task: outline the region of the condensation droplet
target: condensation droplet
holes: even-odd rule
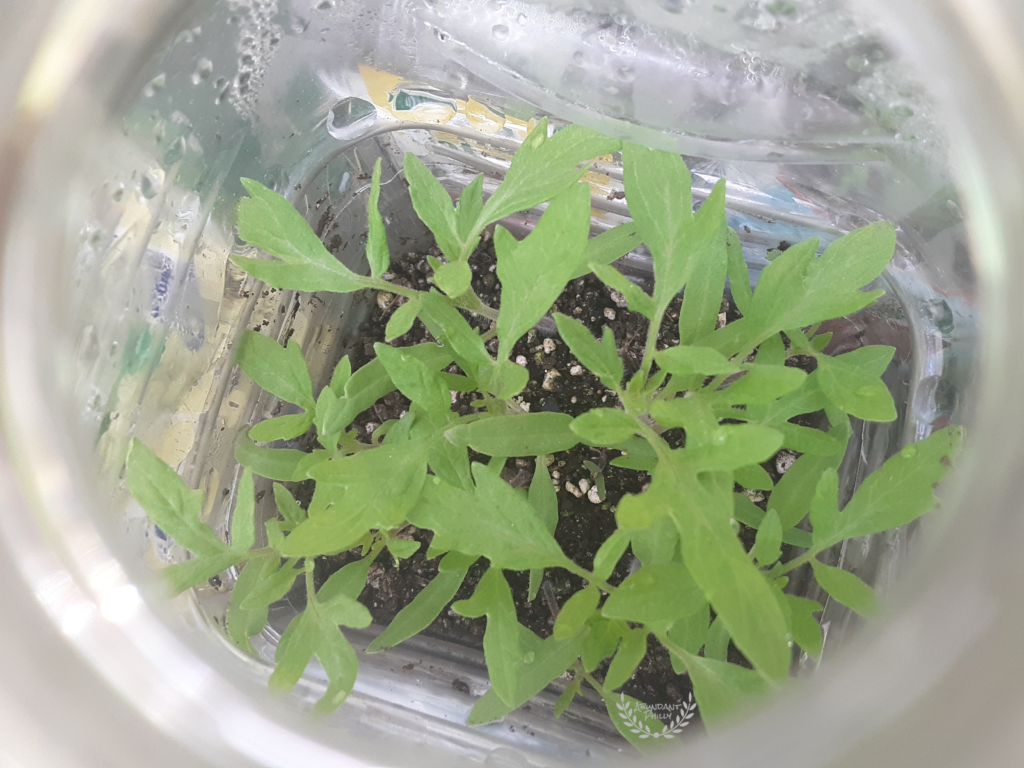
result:
[[[143,91],[144,97],[151,97],[153,96],[164,88],[166,84],[166,75],[162,73],[155,77],[144,87]]]
[[[329,111],[326,125],[328,133],[337,140],[351,140],[361,135],[371,128],[376,121],[377,113],[376,108],[372,103],[353,97],[342,100]]]
[[[509,37],[510,31],[509,26],[502,24],[492,26],[492,34],[497,41],[504,41]]]
[[[162,187],[164,178],[164,174],[162,170],[158,168],[150,168],[143,175],[140,184],[140,191],[144,198],[151,199],[159,193]]]
[[[194,71],[191,78],[194,85],[198,85],[202,82],[209,78],[213,70],[213,62],[206,58],[200,58]]]
[[[115,188],[112,194],[112,198],[114,202],[120,202],[123,198],[125,190],[125,187],[123,183],[119,183]]]
[[[317,10],[329,10],[335,6],[334,0],[320,0],[316,7]]]

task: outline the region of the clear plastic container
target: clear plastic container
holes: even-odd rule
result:
[[[69,643],[91,676],[82,685],[114,692],[102,712],[127,711],[161,742],[215,764],[455,764],[461,761],[513,766],[620,757],[625,748],[594,698],[555,722],[551,691],[500,723],[472,730],[462,724],[474,700],[451,687],[459,678],[478,696],[488,687],[481,654],[440,640],[416,639],[380,656],[364,656],[352,699],[326,723],[304,714],[325,683],[315,664],[292,696],[274,701],[264,691],[275,644],[297,607],[287,598],[276,606],[258,646],[264,662],[241,655],[220,629],[232,579],[168,602],[153,572],[185,555],[162,538],[122,487],[124,453],[133,435],[152,446],[206,497],[210,524],[226,527],[238,471],[233,459],[234,436],[277,406],[232,367],[232,345],[243,327],[301,341],[316,385],[325,383],[373,297],[299,294],[262,289],[226,261],[245,250],[232,229],[241,176],[261,180],[290,197],[336,255],[352,268],[361,268],[369,170],[379,156],[385,167],[381,201],[393,253],[413,251],[430,240],[413,214],[400,174],[404,151],[419,154],[454,195],[482,170],[493,188],[532,121],[546,115],[686,155],[699,193],[726,177],[730,224],[738,230],[755,280],[767,249],[815,235],[827,240],[875,219],[892,220],[901,233],[881,304],[834,326],[845,344],[887,343],[899,350],[885,378],[901,407],[897,422],[860,428],[842,469],[846,493],[897,448],[947,423],[969,424],[971,444],[943,514],[923,530],[900,530],[849,544],[833,556],[894,599],[888,618],[857,634],[855,617],[833,602],[825,610],[826,648],[822,669],[762,713],[712,742],[685,745],[707,765],[782,764],[896,764],[908,744],[935,750],[938,765],[959,765],[949,731],[929,725],[992,715],[979,736],[1020,706],[1002,677],[1024,680],[1017,658],[997,653],[1019,630],[1019,611],[1001,593],[1015,585],[1011,561],[997,556],[1016,542],[1012,465],[1022,416],[1014,401],[1013,304],[1008,212],[1020,191],[1012,105],[999,90],[1017,48],[988,46],[980,59],[972,34],[1011,35],[996,3],[960,17],[958,4],[887,3],[881,24],[858,3],[665,0],[654,2],[529,3],[471,0],[369,2],[230,0],[175,5],[135,0],[130,5],[74,2],[35,11],[47,25],[12,104],[3,273],[4,413],[8,444],[28,504],[0,520],[9,566],[46,615],[26,630]],[[620,168],[601,162],[591,172],[595,232],[624,220]],[[99,750],[130,754],[101,713]],[[641,249],[623,267],[641,280],[650,268]],[[0,669],[32,651],[14,641]],[[972,695],[988,703],[969,715],[957,712]],[[33,603],[17,598],[13,615],[31,615]],[[513,230],[529,226],[530,212],[505,223]],[[59,674],[45,673],[41,690],[58,686]],[[973,215],[970,249],[961,206]],[[275,515],[268,494],[258,511]]]

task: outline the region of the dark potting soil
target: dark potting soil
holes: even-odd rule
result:
[[[592,569],[594,554],[615,529],[614,511],[623,495],[640,493],[651,480],[646,473],[614,467],[609,462],[621,452],[580,446],[554,454],[549,470],[557,491],[559,519],[554,536],[568,557],[586,569]],[[514,347],[512,358],[527,368],[531,378],[520,397],[531,411],[554,411],[576,416],[592,408],[614,406],[618,399],[578,362],[558,336],[553,322],[546,318]],[[572,281],[551,309],[578,318],[599,338],[606,325],[614,332],[628,378],[640,367],[649,321],[625,308],[625,300],[592,275]],[[359,597],[378,625],[385,626],[437,575],[438,559],[425,559],[432,532],[409,526],[399,535],[422,543],[418,552],[397,564],[385,553],[370,567],[367,585]],[[547,569],[542,589],[533,601],[528,598],[528,573],[505,571],[514,596],[519,622],[543,638],[549,636],[559,607],[585,584],[579,577],[559,568]],[[646,657],[621,691],[649,705],[685,705],[690,699],[693,687],[687,675],[673,672],[668,652],[651,636]],[[373,343],[382,342],[387,321],[405,299],[382,291],[359,332],[359,339],[349,357],[354,371],[374,358]],[[423,634],[481,649],[487,619],[469,619],[455,614],[448,606]],[[491,307],[500,307],[500,292],[492,244],[486,241],[471,258],[474,291]],[[411,403],[396,390],[355,418],[353,427],[365,443],[382,423],[403,416]],[[427,277],[432,271],[424,254],[411,254],[392,263],[389,281],[422,291],[431,290]],[[361,554],[358,550],[318,558],[314,575],[318,585]],[[534,459],[508,459],[502,476],[514,486],[528,486],[534,473]],[[678,342],[679,298],[670,305],[659,335],[659,349]],[[475,563],[454,600],[469,599],[487,567],[485,561]],[[392,342],[395,346],[409,346],[435,340],[419,321],[408,333]],[[454,393],[453,410],[463,415],[474,412],[477,393]],[[628,549],[608,581],[615,586],[627,577],[635,560]],[[794,458],[782,453],[763,465],[776,482]],[[720,324],[739,316],[732,302],[723,302]],[[465,313],[471,324],[483,331],[492,327],[488,319]],[[682,430],[668,430],[663,436],[675,447],[683,444]],[[748,549],[753,545],[755,530],[743,526],[739,536]],[[731,646],[729,660],[746,665],[746,660]],[[764,509],[766,494],[752,494],[753,501]],[[658,708],[669,719],[677,707]],[[600,680],[607,668],[607,661],[595,673]],[[299,495],[305,505],[312,488]],[[497,341],[488,343],[495,353]],[[447,370],[460,373],[454,364]]]

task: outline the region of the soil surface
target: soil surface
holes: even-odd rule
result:
[[[569,559],[591,570],[595,553],[615,528],[614,511],[623,495],[640,493],[651,480],[646,473],[614,467],[609,464],[620,452],[580,446],[555,454],[549,469],[556,484],[559,514],[555,537]],[[557,411],[575,416],[595,407],[613,407],[618,399],[581,365],[558,336],[553,321],[546,317],[516,345],[511,357],[530,371],[529,385],[520,396],[532,411]],[[571,282],[551,309],[578,318],[599,338],[605,325],[614,332],[628,378],[641,364],[647,331],[648,319],[627,310],[623,297],[590,275]],[[437,574],[438,559],[425,559],[432,532],[408,526],[401,536],[422,543],[416,554],[397,565],[385,553],[372,566],[360,601],[369,609],[376,624],[387,625]],[[515,599],[519,621],[541,637],[549,636],[559,607],[584,584],[580,577],[558,568],[547,569],[543,586],[535,600],[529,600],[527,572],[505,571]],[[652,635],[647,656],[621,691],[647,704],[680,705],[687,703],[693,688],[688,676],[674,673],[667,652]],[[385,324],[405,298],[381,292],[369,317],[359,330],[359,341],[350,356],[354,371],[374,358],[373,344],[384,341]],[[423,633],[480,649],[487,620],[460,617],[447,607]],[[471,258],[474,291],[492,308],[501,305],[492,244],[486,241]],[[375,429],[388,420],[401,418],[411,403],[396,390],[357,417],[353,426],[367,443]],[[424,254],[411,254],[392,263],[389,281],[426,292],[431,269]],[[514,486],[528,486],[534,471],[534,459],[509,459],[502,474]],[[355,551],[317,559],[315,575],[318,584],[360,555]],[[680,298],[670,305],[659,335],[659,349],[677,343]],[[481,559],[471,569],[455,600],[469,598],[488,565]],[[434,340],[419,320],[408,333],[392,342],[396,346],[409,346]],[[628,549],[607,581],[617,585],[639,564]],[[461,414],[473,413],[477,393],[457,393],[452,409]],[[762,464],[776,482],[792,460],[781,454]],[[739,316],[731,302],[723,302],[720,324]],[[465,313],[471,324],[484,331],[492,326],[487,319]],[[668,430],[664,436],[675,447],[683,444],[682,430]],[[755,531],[744,526],[739,536],[748,550],[753,544]],[[313,489],[309,483],[297,495],[305,505]],[[741,654],[730,646],[730,661],[747,664]],[[764,508],[767,494],[750,494],[755,503]],[[602,680],[607,661],[594,674]],[[447,370],[460,373],[454,364]],[[805,423],[816,425],[814,417]]]

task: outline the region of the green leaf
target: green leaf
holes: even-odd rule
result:
[[[835,567],[825,565],[812,558],[811,563],[816,578],[820,586],[835,599],[865,617],[870,617],[878,614],[878,603],[876,594],[872,589],[854,574]]]
[[[762,467],[757,464],[753,464],[746,466],[734,469],[734,478],[736,482],[745,488],[752,490],[773,490],[774,485],[770,475]]]
[[[708,636],[710,624],[710,606],[705,602],[698,610],[691,615],[678,620],[671,626],[667,633],[671,641],[681,646],[689,652],[695,654],[703,647]],[[673,654],[671,658],[675,670],[679,673],[685,672],[685,664]]]
[[[649,528],[670,514],[678,498],[676,485],[669,471],[664,471],[660,462],[653,471],[651,485],[647,490],[637,495],[627,495],[622,498],[616,511],[616,519],[619,528],[630,532],[641,531]]]
[[[901,526],[930,511],[934,506],[933,487],[943,479],[959,452],[962,436],[962,427],[949,427],[938,431],[923,440],[907,446],[867,477],[842,511],[826,524],[826,514],[820,513],[813,516],[816,546],[824,546],[844,539],[863,536]],[[828,529],[824,541],[819,538],[819,526]]]
[[[784,596],[790,607],[791,619],[791,627],[793,639],[810,657],[816,659],[820,658],[823,647],[823,634],[818,620],[814,617],[815,613],[821,611],[823,607],[815,601],[793,595],[787,594]]]
[[[316,705],[316,711],[321,714],[330,713],[340,706],[352,691],[358,672],[358,659],[354,649],[337,627],[327,625],[322,620],[317,622],[317,632],[315,653],[328,676],[329,686]]]
[[[227,549],[227,545],[219,539],[210,527],[202,521],[203,494],[199,491],[188,488],[180,477],[150,449],[136,438],[132,439],[128,456],[126,470],[126,481],[128,490],[145,511],[151,520],[179,544],[198,555],[220,555]]]
[[[169,583],[171,594],[176,595],[194,586],[204,583],[214,576],[219,574],[246,558],[246,554],[228,550],[216,554],[199,556],[180,563],[176,563],[164,569],[163,576]]]
[[[689,279],[695,264],[693,256],[694,244],[701,241],[690,232],[693,219],[691,196],[691,175],[679,154],[650,150],[635,144],[625,143],[622,150],[624,169],[624,185],[631,216],[636,223],[643,241],[651,251],[655,276],[654,302],[658,310],[663,310]]]
[[[314,421],[314,414],[308,410],[298,414],[290,414],[266,420],[254,425],[249,432],[251,439],[258,442],[273,442],[279,440],[290,440],[305,434]]]
[[[366,281],[341,264],[323,245],[305,220],[287,199],[255,181],[243,178],[242,182],[250,196],[240,201],[237,210],[238,233],[241,239],[282,260],[274,262],[254,258],[232,257],[232,261],[254,277],[276,288],[314,292],[322,290],[345,293],[366,287]]]
[[[604,327],[602,340],[598,342],[581,321],[556,312],[554,318],[561,337],[584,366],[597,376],[606,387],[613,390],[620,390],[623,376],[623,363],[618,354],[613,332],[608,326]]]
[[[472,271],[468,263],[460,261],[461,262],[442,263],[434,270],[433,281],[437,287],[451,298],[457,298],[469,290],[472,278]]]
[[[717,401],[729,404],[766,404],[800,388],[808,377],[805,372],[797,368],[781,366],[768,366],[752,365],[748,372],[724,389],[717,391],[715,397]]]
[[[716,618],[710,625],[704,648],[705,658],[716,660],[723,662],[727,661],[728,649],[731,638],[725,625],[720,619]]]
[[[473,484],[468,453],[466,447],[455,445],[441,437],[430,441],[428,448],[428,464],[433,473],[447,484],[463,490],[473,490]]]
[[[487,623],[484,638],[484,653],[492,688],[507,705],[514,706],[517,685],[524,658],[520,642],[520,626],[517,620],[511,591],[500,569],[492,565],[480,580],[471,598],[453,603],[452,610],[458,614],[472,619],[486,615]]]
[[[449,261],[458,261],[463,258],[464,242],[459,236],[457,218],[449,194],[426,166],[412,152],[406,152],[404,160],[404,171],[413,205],[417,215],[434,235],[438,246]]]
[[[826,333],[816,335],[810,342],[811,349],[817,352],[822,352],[831,341],[833,336],[833,332],[828,332]]]
[[[773,508],[766,514],[758,530],[753,551],[757,562],[762,566],[769,566],[776,562],[781,556],[781,548],[783,532],[778,515]]]
[[[472,555],[488,557],[493,567],[520,570],[564,565],[566,561],[564,554],[531,505],[510,486],[482,465],[473,463],[473,472],[477,485],[476,492],[463,491],[444,484],[438,478],[426,483],[420,503],[408,514],[409,523],[435,531],[433,545],[443,550],[453,550]]]
[[[382,161],[379,157],[375,163],[372,174],[371,189],[368,201],[368,230],[366,252],[371,271],[372,277],[379,277],[388,270],[390,263],[390,257],[384,223],[379,210],[379,203]]]
[[[692,346],[676,346],[660,351],[655,355],[659,366],[678,376],[731,374],[740,371],[741,367],[729,360],[719,352],[708,347]]]
[[[704,722],[711,730],[719,723],[736,714],[753,699],[765,695],[768,690],[768,682],[756,671],[723,661],[691,655],[686,658],[686,665],[693,683],[694,693]]]
[[[857,367],[874,376],[881,377],[886,371],[895,352],[895,347],[880,345],[867,345],[832,359],[839,359],[846,363]]]
[[[481,377],[483,387],[498,399],[509,399],[523,390],[529,382],[529,374],[525,367],[516,364],[509,360],[502,360],[485,375]]]
[[[547,137],[548,123],[545,117],[536,126],[515,154],[504,180],[487,201],[479,219],[485,224],[496,221],[516,212],[527,210],[553,198],[582,178],[585,170],[577,167],[582,163],[617,151],[621,148],[621,142],[577,125],[571,125],[558,131],[551,137]]]
[[[648,629],[639,628],[631,630],[623,637],[617,652],[610,665],[604,681],[604,687],[608,690],[613,690],[620,687],[628,681],[647,653],[647,637],[649,633]]]
[[[708,234],[706,239],[691,240],[692,253],[688,256],[694,263],[691,274],[686,284],[679,316],[679,344],[690,344],[715,330],[724,294],[728,261],[726,242],[727,230],[725,211],[725,179],[720,179],[693,219],[692,230]]]
[[[651,710],[649,706],[622,693],[616,695],[605,690],[602,694],[608,714],[619,733],[640,753],[653,752],[663,745],[658,738],[651,738],[652,733],[660,735],[668,732],[668,728]]]
[[[282,635],[275,653],[275,668],[268,683],[272,690],[288,691],[298,682],[314,654],[320,634],[316,617],[311,611],[306,610],[294,617]]]
[[[438,293],[423,294],[420,298],[422,306],[420,316],[434,336],[440,340],[466,373],[473,377],[477,376],[478,372],[488,370],[494,365],[494,361],[488,353],[480,336],[457,310],[446,302]]]
[[[523,241],[517,241],[504,227],[497,228],[494,235],[494,244],[497,260],[497,275],[502,284],[501,307],[497,322],[497,333],[499,341],[499,359],[508,358],[514,343],[546,314],[565,287],[581,257],[588,237],[590,224],[590,198],[588,185],[576,184],[554,197],[533,231]]]
[[[234,551],[246,554],[255,542],[255,493],[252,472],[246,469],[243,473],[238,485],[235,508],[231,518],[231,533],[230,537],[231,547]]]
[[[650,320],[654,318],[655,308],[653,299],[649,296],[638,286],[613,267],[590,264],[590,270],[609,287],[621,293],[626,300],[629,309],[642,315]]]
[[[829,456],[819,456],[807,454],[798,458],[782,477],[772,494],[769,506],[777,511],[784,530],[790,529],[804,519],[811,510],[811,503],[819,480],[827,469],[837,469],[842,459],[842,453]]]
[[[748,313],[752,299],[752,291],[750,285],[749,271],[743,256],[742,244],[738,235],[732,228],[728,228],[726,235],[726,246],[728,262],[728,273],[731,295],[738,309],[744,316]]]
[[[631,532],[629,536],[633,554],[645,566],[668,563],[676,559],[678,543],[678,532],[672,519],[666,516],[661,518],[658,522],[646,529]]]
[[[421,546],[420,542],[404,539],[390,539],[387,544],[387,548],[396,559],[405,559],[411,557],[419,550]]]
[[[392,381],[401,393],[428,412],[446,413],[451,410],[451,393],[443,379],[426,365],[411,355],[404,353],[402,349],[391,347],[385,344],[378,343],[373,346],[378,358],[382,362]]]
[[[584,276],[597,267],[611,264],[637,248],[641,243],[637,225],[633,222],[627,222],[616,226],[587,241],[582,260],[583,264],[569,279],[573,280]]]
[[[784,343],[781,336],[777,334],[773,334],[758,347],[756,360],[758,365],[773,366],[780,367],[784,365],[786,357],[786,351]]]
[[[261,609],[282,598],[289,592],[300,572],[295,570],[290,562],[285,562],[282,566],[275,570],[263,573],[260,580],[240,603],[240,608],[245,611],[252,611]]]
[[[773,427],[781,432],[783,436],[783,446],[790,449],[801,453],[822,456],[832,456],[845,450],[845,443],[828,434],[817,429],[810,428],[787,422],[773,424]]]
[[[621,638],[630,629],[625,622],[617,620],[612,621],[594,616],[589,622],[590,632],[584,635],[580,655],[585,671],[589,673],[594,671],[601,662],[612,655],[615,651]]]
[[[247,429],[239,432],[235,445],[235,458],[238,463],[251,470],[255,474],[273,480],[285,482],[306,479],[299,476],[299,467],[311,458],[309,454],[293,449],[276,449],[257,447],[248,436]]]
[[[733,515],[736,520],[754,529],[759,529],[765,517],[765,512],[758,507],[744,494],[734,494],[734,506]],[[795,528],[790,528],[783,531],[782,536],[782,542],[788,544],[806,549],[810,549],[813,544],[813,537],[809,532]]]
[[[699,480],[682,467],[673,467],[671,474],[676,489],[675,500],[671,512],[679,531],[684,561],[687,569],[729,631],[736,645],[759,671],[771,679],[782,680],[788,675],[790,655],[787,638],[787,624],[769,586],[747,555],[732,529],[730,522],[733,505],[731,476],[725,473],[705,474]]]
[[[345,392],[345,388],[352,375],[351,359],[346,355],[339,360],[332,375],[329,387],[333,394],[337,397],[342,397]]]
[[[428,627],[455,596],[462,584],[468,571],[469,564],[450,572],[441,572],[422,589],[411,602],[400,611],[381,634],[371,642],[367,649],[367,653],[375,653],[394,646],[412,637]],[[449,553],[443,558],[442,563],[454,562],[458,557],[457,553]]]
[[[773,332],[801,325],[789,320],[805,295],[804,277],[811,262],[815,259],[819,244],[818,238],[812,238],[792,246],[772,261],[761,273],[748,312],[744,314],[753,328],[762,330],[765,337]],[[733,353],[742,351],[736,348]]]
[[[364,628],[370,625],[372,618],[368,609],[343,591],[331,596],[329,600],[321,599],[318,593],[316,609],[323,622],[328,623],[333,629],[340,625],[355,628]]]
[[[479,232],[474,230],[475,226],[478,221],[483,208],[483,188],[484,174],[479,174],[462,190],[456,209],[456,215],[459,237],[463,243],[471,243],[471,250],[475,249],[476,243],[472,236],[479,236]]]
[[[572,595],[559,612],[554,624],[553,635],[556,639],[563,640],[576,636],[584,627],[587,621],[597,608],[600,598],[600,591],[592,585]]]
[[[630,542],[630,536],[627,532],[617,529],[602,544],[594,558],[593,573],[597,578],[607,580],[622,557]]]
[[[278,483],[274,483],[273,489],[276,505],[278,509],[285,521],[294,525],[298,525],[306,519],[306,512],[294,498],[289,490],[284,486]]]
[[[386,529],[399,525],[418,500],[426,478],[426,451],[422,442],[404,442],[393,445],[389,443],[354,455],[332,459],[317,466],[309,474],[318,482],[309,511],[309,519],[297,527],[286,539],[280,553],[290,557],[307,557],[341,551],[355,545],[368,531]]]
[[[704,596],[685,567],[677,563],[644,565],[635,573],[627,578],[608,598],[602,608],[602,615],[607,618],[624,620],[644,624],[656,631],[664,631],[675,621],[696,612],[705,602]]]
[[[569,428],[584,441],[592,445],[609,446],[626,441],[632,437],[641,430],[635,418],[627,414],[623,410],[611,408],[597,408],[581,414],[570,423]]]
[[[720,426],[712,433],[708,442],[700,447],[688,448],[682,452],[683,458],[701,471],[729,471],[767,460],[778,450],[782,443],[782,435],[776,430],[758,425],[729,424]]]
[[[269,611],[269,603],[252,610],[241,609],[241,604],[266,575],[275,571],[281,559],[274,555],[268,554],[251,558],[243,567],[232,590],[230,602],[226,615],[226,626],[228,634],[238,647],[254,655],[256,653],[250,642],[251,637],[260,633],[266,624]]]
[[[418,297],[409,299],[396,310],[388,321],[385,331],[385,341],[390,342],[407,333],[412,327],[420,310],[420,302]]]
[[[896,419],[897,414],[891,393],[879,377],[846,360],[848,356],[832,357],[825,355],[819,355],[815,376],[821,390],[832,403],[846,413],[868,421],[888,422]]]
[[[569,707],[577,694],[579,693],[583,679],[582,675],[576,674],[570,683],[560,696],[555,705],[555,718],[559,719]]]
[[[484,725],[499,720],[507,715],[516,708],[505,703],[497,694],[491,687],[475,704],[468,715],[466,725],[475,726]]]
[[[542,523],[549,533],[554,534],[559,518],[557,496],[551,477],[545,464],[543,456],[537,456],[535,463],[535,467],[528,493],[528,501],[534,509]]]
[[[539,412],[494,417],[452,427],[445,433],[445,437],[455,445],[468,446],[474,450],[492,456],[534,456],[553,453],[571,448],[579,442],[579,438],[570,430],[569,425],[573,419],[567,414]]]
[[[369,569],[376,557],[375,555],[368,555],[344,566],[329,577],[316,593],[319,601],[325,603],[332,601],[337,595],[342,594],[353,600],[357,600],[364,589],[367,581]]]

